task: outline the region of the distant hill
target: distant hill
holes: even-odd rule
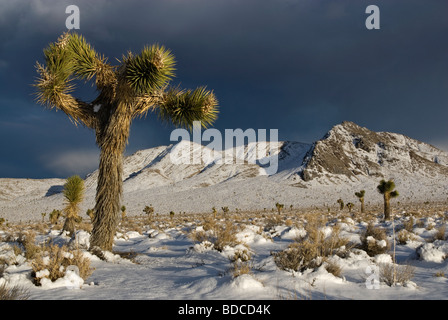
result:
[[[260,142],[248,144],[230,164],[222,161],[229,154],[234,155],[238,152],[233,149],[220,152],[200,163],[173,163],[170,156],[181,149],[201,153],[210,151],[205,147],[191,142],[182,141],[177,144],[138,151],[124,159],[124,189],[123,202],[131,214],[140,214],[144,206],[152,204],[159,213],[192,211],[209,212],[213,206],[246,209],[271,209],[277,201],[294,206],[332,206],[338,197],[345,197],[349,201],[356,203],[354,192],[365,188],[367,201],[374,203],[382,201],[375,189],[380,179],[394,179],[400,194],[399,201],[446,201],[448,197],[448,153],[426,143],[395,133],[375,132],[351,122],[344,122],[335,126],[319,140],[311,144],[291,141],[273,143],[271,152],[259,154]],[[61,193],[64,179],[0,179],[0,215],[15,220],[40,217],[40,213],[62,207],[63,199]],[[93,208],[97,177],[97,170],[87,176],[85,180],[87,186],[85,208]],[[267,169],[268,160],[278,156],[278,168],[274,174]],[[254,159],[251,163],[243,159]]]

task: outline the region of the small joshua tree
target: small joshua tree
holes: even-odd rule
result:
[[[83,179],[78,176],[72,176],[67,179],[64,188],[63,193],[66,203],[64,210],[65,215],[66,219],[63,227],[63,231],[67,231],[71,237],[75,231],[75,222],[79,220],[79,216],[78,214],[80,209],[79,206],[84,198],[84,192],[85,188]]]
[[[350,213],[351,213],[352,208],[353,210],[354,204],[350,202],[346,204],[347,207]]]
[[[275,205],[277,209],[279,215],[280,213],[281,215],[281,211],[284,207],[284,204],[281,204],[277,202]]]
[[[384,219],[386,220],[390,220],[391,210],[390,203],[390,199],[398,197],[399,195],[398,191],[394,190],[395,188],[395,184],[393,180],[385,181],[386,180],[381,180],[379,185],[377,187],[378,192],[383,195],[384,201]]]
[[[143,210],[148,217],[148,221],[150,222],[154,213],[154,209],[151,205],[149,206],[145,206],[145,208]]]
[[[121,214],[122,220],[125,220],[126,216],[126,206],[122,205],[124,206],[121,206]]]
[[[340,206],[340,210],[342,211],[344,207],[344,203],[342,199],[338,199],[337,202]]]
[[[177,126],[192,128],[194,121],[200,121],[204,127],[212,124],[217,117],[218,111],[218,102],[213,92],[202,87],[192,90],[186,90],[170,85],[175,69],[175,60],[173,54],[163,46],[157,44],[144,47],[140,54],[129,52],[115,65],[110,64],[106,57],[96,52],[83,37],[75,33],[67,32],[44,50],[45,64],[35,63],[39,76],[35,84],[38,102],[51,108],[62,111],[76,124],[81,124],[93,130],[96,136],[96,142],[100,150],[98,177],[92,234],[90,240],[91,249],[97,248],[111,252],[116,229],[118,224],[123,182],[123,154],[129,137],[131,124],[135,118],[144,116],[149,112],[156,112],[161,119]],[[93,81],[99,95],[91,102],[82,101],[72,95],[75,88],[73,80]]]
[[[358,192],[355,192],[355,196],[358,197],[359,200],[361,204],[361,213],[364,213],[365,211],[365,206],[364,202],[365,190],[362,190]]]
[[[49,216],[50,222],[52,224],[57,224],[58,220],[61,215],[61,211],[56,209],[52,210],[52,211]]]

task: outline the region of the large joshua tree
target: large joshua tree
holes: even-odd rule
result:
[[[160,45],[146,46],[138,55],[130,52],[123,56],[118,65],[111,65],[104,56],[96,52],[83,36],[68,32],[60,36],[58,40],[44,49],[45,64],[36,63],[36,68],[39,75],[36,82],[38,103],[63,111],[76,125],[81,124],[94,130],[96,135],[96,142],[100,149],[99,172],[90,249],[112,250],[114,236],[119,219],[119,214],[122,191],[122,157],[128,140],[132,119],[146,115],[149,111],[157,112],[160,118],[177,126],[192,127],[193,121],[200,121],[205,128],[217,118],[218,102],[213,92],[202,87],[192,90],[184,90],[170,85],[175,69],[175,61],[171,51]],[[75,88],[73,80],[94,81],[98,92],[97,98],[89,103],[76,98],[72,95]]]
[[[386,220],[390,220],[391,210],[390,203],[390,199],[398,197],[399,195],[398,191],[394,190],[395,188],[395,184],[393,180],[385,181],[386,180],[381,180],[379,185],[377,187],[378,192],[383,195],[384,201],[384,219]]]

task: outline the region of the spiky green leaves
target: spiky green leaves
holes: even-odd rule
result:
[[[174,57],[169,50],[162,46],[156,44],[154,45],[145,47],[139,55],[135,56],[131,53],[130,53],[122,59],[126,65],[126,72],[125,76],[130,86],[138,96],[146,93],[150,93],[155,90],[161,89],[167,85],[174,75],[175,67],[175,62]]]
[[[177,126],[191,128],[194,121],[201,121],[203,127],[208,127],[216,120],[218,113],[218,102],[213,92],[208,90],[204,87],[200,87],[194,90],[186,90],[186,91],[173,88],[167,91],[159,108],[159,114],[162,119],[170,122]]]
[[[379,185],[377,187],[378,192],[382,194],[388,193],[392,198],[396,197],[399,195],[397,191],[393,191],[395,188],[395,184],[393,180],[385,181],[386,180],[381,180]]]
[[[88,80],[92,79],[95,75],[97,71],[97,65],[100,60],[98,55],[92,47],[88,44],[83,36],[73,33],[75,34],[71,34],[68,43],[68,50],[72,56],[74,62],[72,72],[80,79]]]
[[[67,203],[72,205],[76,205],[80,204],[83,200],[85,187],[84,186],[84,180],[78,176],[76,175],[68,178],[67,178],[63,191],[64,198],[66,199]]]
[[[80,209],[79,206],[84,198],[84,192],[85,188],[83,179],[76,175],[74,176],[68,177],[64,186],[63,194],[66,201],[66,205],[64,209],[66,219],[63,228],[64,231],[68,231],[71,236],[75,231],[75,223],[78,218],[78,214]]]
[[[66,33],[59,38],[57,42],[49,45],[44,51],[46,66],[36,63],[36,68],[40,77],[37,80],[35,86],[38,88],[37,95],[38,102],[43,104],[56,105],[61,95],[70,93],[74,88],[69,78],[73,71],[74,64],[72,58],[71,52],[67,50],[68,34]]]
[[[359,198],[360,199],[364,198],[365,194],[365,190],[361,190],[360,192],[355,192],[355,196]]]
[[[46,66],[37,63],[36,68],[40,76],[37,80],[36,86],[38,89],[37,95],[39,103],[54,106],[60,105],[63,99],[74,89],[74,85],[70,82],[74,78],[89,81],[96,75],[96,82],[98,89],[102,89],[106,86],[115,83],[116,79],[112,67],[106,63],[106,59],[98,54],[86,41],[84,37],[75,33],[66,32],[59,38],[57,42],[50,44],[44,51]]]

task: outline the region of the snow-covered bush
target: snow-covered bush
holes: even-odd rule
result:
[[[78,250],[68,250],[66,246],[59,247],[58,245],[50,245],[40,252],[40,254],[31,262],[32,270],[32,277],[36,285],[41,285],[43,280],[44,279],[48,279],[53,282],[60,278],[64,278],[66,276],[70,266],[75,266],[79,277],[85,280],[91,275],[92,271],[90,267],[90,260],[84,257],[82,251]]]
[[[370,223],[362,234],[361,237],[361,249],[365,250],[369,256],[374,256],[378,254],[382,254],[388,252],[390,249],[390,244],[387,238],[386,232],[383,228],[373,225],[375,224]]]
[[[238,232],[238,226],[230,221],[222,222],[210,221],[206,221],[203,226],[203,228],[198,228],[190,235],[194,241],[201,242],[207,241],[213,244],[214,249],[222,252],[225,246],[236,246],[239,242],[236,236]]]
[[[286,270],[303,271],[307,269],[314,269],[320,267],[325,262],[326,258],[340,252],[341,248],[345,248],[349,241],[339,235],[339,229],[335,228],[327,235],[324,232],[326,229],[311,227],[307,228],[307,236],[303,238],[298,238],[284,250],[274,254],[274,261],[280,269]],[[341,273],[339,269],[337,273]]]
[[[409,241],[411,241],[415,239],[416,238],[414,234],[405,229],[401,229],[397,234],[397,240],[398,244],[405,244]]]

